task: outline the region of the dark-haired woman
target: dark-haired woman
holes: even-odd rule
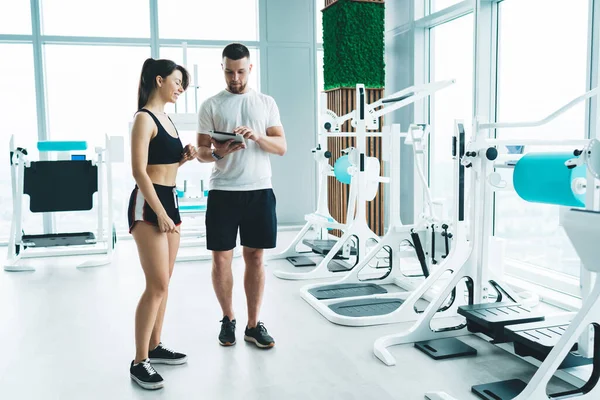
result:
[[[132,172],[136,183],[130,198],[128,213],[129,229],[136,243],[147,285],[138,303],[135,318],[136,355],[130,366],[130,377],[144,389],[157,389],[163,387],[163,380],[151,364],[181,364],[187,362],[187,356],[165,347],[160,340],[168,294],[168,288],[180,242],[179,227],[181,222],[175,185],[178,168],[186,162],[196,157],[196,148],[190,144],[184,148],[174,125],[163,109],[167,103],[175,103],[177,99],[186,89],[189,83],[189,74],[184,68],[169,60],[148,59],[143,63],[138,92],[138,110],[135,116],[131,137]]]

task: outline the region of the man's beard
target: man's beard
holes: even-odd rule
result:
[[[236,94],[241,93],[245,90],[246,84],[236,85],[234,85],[230,84],[229,86],[228,84],[229,91]]]

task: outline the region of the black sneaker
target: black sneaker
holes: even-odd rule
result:
[[[150,363],[149,359],[146,359],[135,365],[133,361],[131,363],[130,370],[130,374],[131,378],[143,388],[152,390],[162,388],[164,383],[163,379],[160,374],[157,373]]]
[[[274,339],[269,335],[266,328],[263,323],[259,321],[256,327],[252,328],[246,327],[245,332],[244,340],[248,342],[252,342],[256,344],[260,348],[272,348],[275,344]]]
[[[164,346],[162,342],[154,349],[148,352],[148,356],[151,363],[158,364],[163,364],[176,365],[183,364],[187,362],[187,356],[184,354],[176,352]]]
[[[236,344],[235,334],[236,321],[235,319],[231,321],[227,315],[221,321],[221,328],[219,336],[219,343],[223,346],[231,346]]]

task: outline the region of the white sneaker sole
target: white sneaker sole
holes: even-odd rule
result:
[[[245,334],[244,339],[247,342],[251,342],[253,343],[260,348],[270,348],[274,347],[275,343],[274,342],[270,344],[266,345],[260,344],[255,338],[248,336],[247,337]]]
[[[179,365],[183,364],[187,362],[187,356],[184,357],[180,359],[160,359],[150,358],[150,363],[153,364],[160,364],[175,365]]]
[[[130,374],[131,378],[132,379],[139,385],[143,388],[145,389],[152,390],[163,388],[164,384],[164,381],[160,382],[148,383],[150,382],[144,382],[140,380],[132,374]]]

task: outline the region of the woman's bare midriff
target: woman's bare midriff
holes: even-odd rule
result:
[[[173,164],[168,164],[148,165],[146,170],[148,175],[153,183],[156,184],[166,186],[176,186],[176,177],[179,165],[179,163],[175,163]]]

